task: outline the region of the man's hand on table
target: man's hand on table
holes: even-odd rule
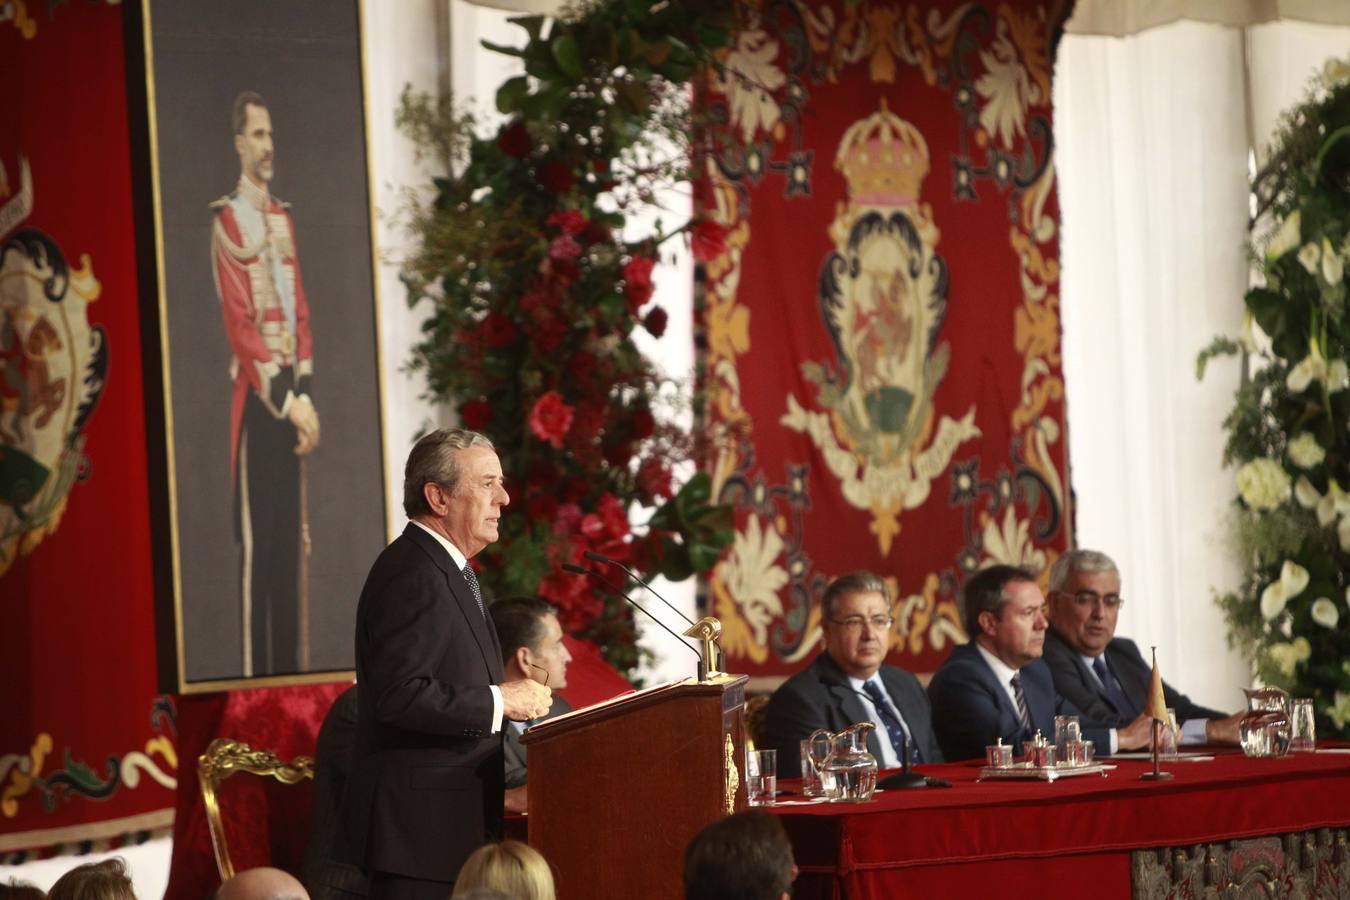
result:
[[[1117,751],[1123,751],[1145,749],[1150,748],[1152,739],[1151,733],[1152,719],[1147,713],[1143,713],[1127,726],[1117,729]]]
[[[1240,712],[1224,718],[1207,720],[1205,730],[1205,738],[1207,743],[1214,744],[1227,744],[1234,745],[1240,743],[1239,722],[1245,713]]]

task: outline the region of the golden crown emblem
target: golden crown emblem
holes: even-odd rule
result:
[[[889,111],[884,97],[878,112],[856,123],[846,131],[836,156],[835,168],[843,174],[848,183],[849,194],[855,204],[885,206],[909,206],[917,203],[922,182],[930,170],[930,160],[925,140],[917,128]]]

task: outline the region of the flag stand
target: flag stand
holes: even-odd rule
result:
[[[1167,715],[1165,698],[1163,694],[1161,678],[1156,661],[1156,646],[1151,648],[1153,661],[1152,678],[1148,708],[1151,718],[1151,727],[1152,771],[1143,773],[1139,776],[1140,780],[1151,781],[1165,781],[1173,778],[1172,773],[1159,770],[1159,729],[1163,722],[1170,728],[1170,721]]]

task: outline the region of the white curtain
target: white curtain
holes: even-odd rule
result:
[[[1212,593],[1235,585],[1241,572],[1226,542],[1226,518],[1234,492],[1232,472],[1221,468],[1222,426],[1240,375],[1232,358],[1213,362],[1203,383],[1195,380],[1195,354],[1217,334],[1237,335],[1249,276],[1243,243],[1250,201],[1247,183],[1252,143],[1263,147],[1278,111],[1293,102],[1326,56],[1350,52],[1350,30],[1282,22],[1244,29],[1180,21],[1125,38],[1069,34],[1060,45],[1055,78],[1055,124],[1062,213],[1063,345],[1072,486],[1076,496],[1076,544],[1112,554],[1121,567],[1126,600],[1118,631],[1145,647],[1156,645],[1163,676],[1201,703],[1236,710],[1249,671],[1226,643],[1226,629]]]

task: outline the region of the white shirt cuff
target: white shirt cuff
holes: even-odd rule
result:
[[[1188,720],[1183,723],[1181,733],[1181,745],[1207,744],[1207,733],[1206,728],[1208,720],[1201,718]]]
[[[1119,751],[1118,742],[1118,733],[1117,729],[1113,728],[1109,730],[1109,755],[1114,755]]]
[[[500,732],[503,724],[504,704],[501,690],[499,686],[490,684],[489,688],[492,694],[493,700],[493,715],[492,720],[491,733],[495,734]]]

